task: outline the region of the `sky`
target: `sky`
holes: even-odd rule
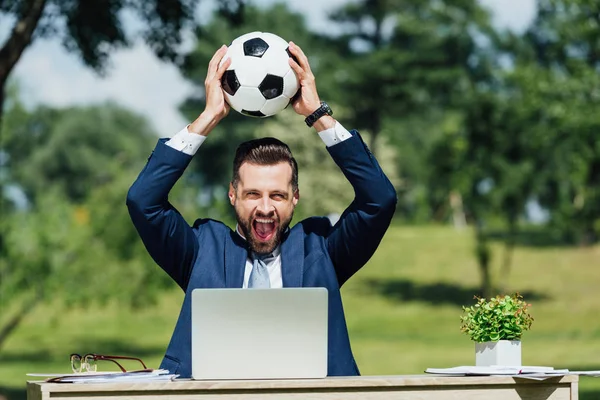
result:
[[[147,117],[159,135],[170,136],[188,123],[178,112],[177,107],[194,89],[193,85],[182,78],[176,67],[159,61],[144,44],[137,44],[130,48],[114,52],[105,77],[101,78],[81,63],[75,55],[67,53],[57,41],[47,40],[37,40],[23,54],[11,76],[18,81],[23,101],[30,107],[40,103],[56,107],[81,105],[111,100]],[[494,23],[497,27],[521,31],[530,23],[535,13],[535,0],[479,0],[483,5],[492,10]],[[326,25],[326,15],[349,0],[303,0],[290,2],[290,8],[305,14],[310,27],[315,30],[322,30]],[[3,43],[11,28],[11,21],[0,15],[0,43]],[[209,14],[213,3],[209,0],[201,0],[197,15],[202,19]],[[268,5],[276,0],[256,0],[256,3]],[[257,30],[269,30],[258,27]]]

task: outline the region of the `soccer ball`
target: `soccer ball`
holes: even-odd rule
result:
[[[222,78],[222,86],[226,100],[233,109],[246,116],[259,117],[265,117],[273,115],[285,109],[299,89],[299,84],[296,74],[289,65],[288,59],[292,56],[288,48],[288,42],[275,34],[263,32],[250,32],[235,39],[228,48],[222,62],[231,57],[231,63]]]

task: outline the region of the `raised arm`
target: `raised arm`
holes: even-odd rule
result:
[[[356,131],[351,131],[353,137],[327,149],[353,187],[355,194],[354,200],[344,212],[327,237],[327,248],[335,267],[340,286],[366,263],[374,253],[379,245],[391,221],[396,208],[397,198],[394,187],[381,169],[377,161]]]
[[[393,217],[397,200],[395,189],[381,169],[377,161],[362,140],[359,134],[354,131],[350,133],[340,126],[331,115],[323,115],[314,122],[313,126],[327,145],[327,149],[355,190],[354,200],[327,236],[327,248],[335,267],[340,286],[369,260],[378,246]],[[290,59],[290,64],[299,78],[301,91],[293,105],[296,112],[306,118],[322,106],[317,90],[315,79],[306,56],[300,47],[291,42],[289,48],[296,59]]]
[[[192,266],[199,250],[199,241],[194,231],[175,208],[168,201],[169,191],[180,177],[191,160],[193,154],[187,154],[177,144],[160,140],[144,168],[130,189],[127,196],[127,204],[131,218],[143,242],[152,258],[185,290],[187,286]],[[200,143],[229,111],[229,107],[224,99],[221,87],[221,78],[231,61],[227,60],[218,66],[228,47],[222,46],[214,55],[209,64],[205,85],[206,93],[206,108],[193,123],[187,127],[187,132],[180,132],[179,137],[201,135],[192,141]]]
[[[129,190],[127,197],[127,205],[131,219],[149,253],[158,265],[166,271],[184,291],[186,289],[192,264],[198,252],[198,243],[192,229],[175,208],[168,202],[168,195],[172,187],[182,174],[192,157],[168,146],[161,139],[156,147],[143,170]]]

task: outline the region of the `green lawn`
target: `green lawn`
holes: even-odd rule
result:
[[[363,375],[418,374],[428,367],[447,367],[474,364],[474,344],[458,329],[462,304],[470,304],[479,284],[478,270],[472,255],[473,239],[470,230],[460,232],[444,227],[392,227],[376,255],[343,289],[344,303],[354,352]],[[0,352],[0,398],[25,399],[26,372],[69,372],[68,354],[89,352],[125,354],[141,357],[152,367],[158,366],[178,314],[182,294],[174,292],[165,295],[156,307],[133,311],[115,305],[104,308],[63,311],[49,306],[37,309],[8,341]],[[517,247],[508,290],[524,293],[533,306],[530,310],[535,319],[532,330],[523,337],[523,363],[527,365],[547,365],[559,368],[582,369],[600,369],[600,298],[597,293],[600,280],[600,246],[588,248],[553,247]],[[581,400],[600,399],[600,378],[582,378],[580,385]],[[502,248],[498,242],[494,254],[494,271],[498,270]]]

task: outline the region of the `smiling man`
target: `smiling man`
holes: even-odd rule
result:
[[[265,138],[246,142],[239,146],[234,161],[233,177],[229,190],[229,199],[236,213],[240,233],[249,243],[250,249],[259,254],[272,253],[281,241],[282,235],[291,222],[294,209],[298,202],[299,197],[298,184],[298,167],[287,145],[274,138]]]
[[[178,284],[185,292],[184,302],[170,342],[160,367],[184,378],[191,376],[191,292],[197,288],[248,288],[325,287],[328,292],[328,375],[360,375],[350,345],[340,293],[341,286],[368,261],[377,248],[391,221],[396,205],[395,190],[356,131],[348,131],[332,117],[330,108],[319,99],[314,78],[307,58],[298,46],[290,42],[289,50],[298,61],[290,58],[290,64],[300,80],[300,94],[292,105],[295,112],[304,117],[307,125],[315,128],[343,175],[354,188],[355,198],[333,227],[326,217],[312,217],[289,227],[295,207],[300,199],[298,184],[298,166],[288,146],[275,138],[262,138],[240,144],[236,152],[228,195],[238,217],[235,231],[220,222],[210,219],[198,219],[191,227],[168,201],[169,192],[211,131],[230,112],[221,87],[221,77],[231,62],[227,59],[219,66],[227,48],[221,47],[210,61],[205,82],[206,107],[195,121],[168,140],[161,139],[127,196],[127,204],[131,218],[150,255]]]

